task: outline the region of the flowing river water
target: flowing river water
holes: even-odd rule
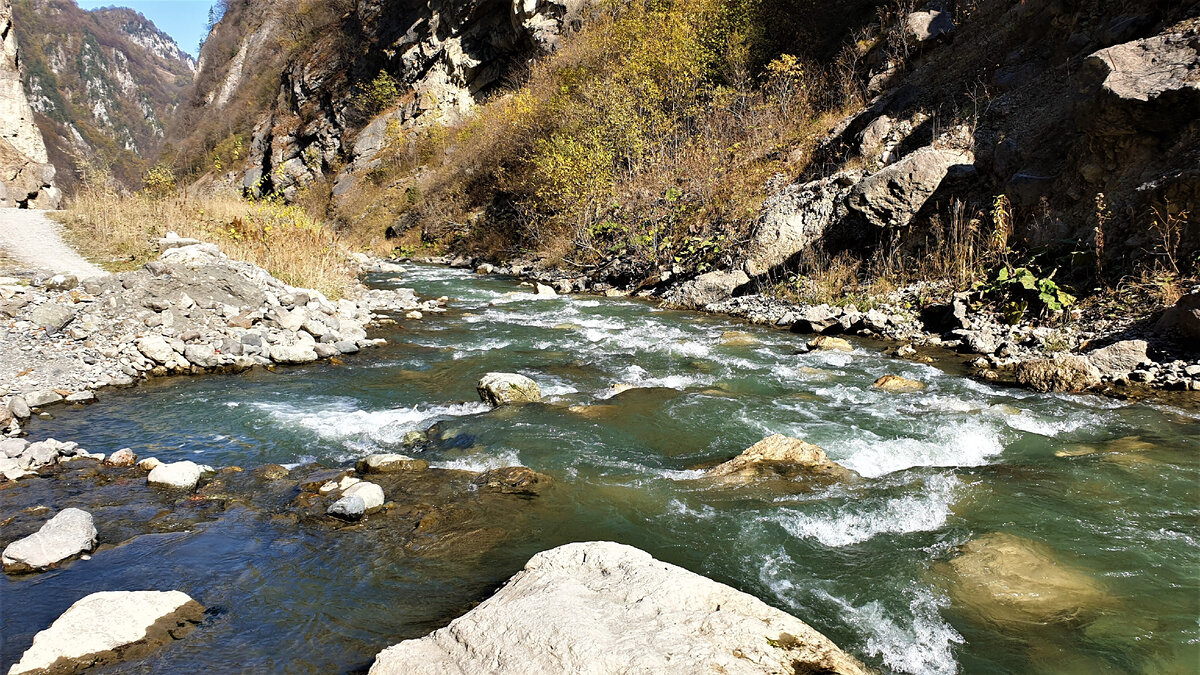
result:
[[[233,509],[218,521],[182,532],[146,535],[46,574],[0,579],[4,667],[68,605],[93,590],[182,589],[213,610],[202,629],[144,660],[110,669],[114,672],[353,672],[365,669],[377,651],[402,639],[423,635],[471,608],[536,552],[574,540],[614,539],[736,587],[801,618],[882,673],[1195,673],[1200,662],[1200,415],[1165,405],[1128,404],[1091,396],[1044,395],[978,382],[928,365],[886,357],[880,344],[856,342],[856,351],[797,354],[798,336],[624,299],[533,296],[511,280],[410,264],[398,280],[375,279],[378,286],[409,286],[425,297],[450,296],[450,312],[378,330],[390,344],[347,358],[345,364],[166,381],[104,395],[103,403],[32,424],[30,437],[75,440],[88,450],[108,453],[123,447],[168,461],[189,459],[215,466],[318,463],[339,467],[374,451],[403,451],[404,434],[441,422],[436,442],[422,453],[435,467],[477,470],[519,464],[553,476],[553,490],[503,515],[503,543],[474,555],[437,556],[379,548],[371,531],[301,529]],[[942,572],[959,545],[994,531],[1044,543],[1059,561],[1090,576],[1108,599],[1097,618],[1048,626],[998,623],[951,599]],[[805,438],[866,480],[804,492],[716,486],[700,478],[699,468],[727,459],[773,432]],[[521,372],[540,383],[547,404],[489,410],[475,397],[475,382],[488,371]],[[924,392],[892,395],[869,386],[888,372],[924,381]],[[614,395],[614,383],[638,387]]]

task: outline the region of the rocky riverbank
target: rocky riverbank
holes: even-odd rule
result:
[[[85,279],[69,276],[0,279],[0,378],[5,389],[0,395],[0,427],[13,434],[33,410],[61,402],[84,404],[95,400],[94,391],[109,386],[129,386],[149,377],[300,364],[350,354],[382,342],[367,336],[369,324],[386,314],[418,317],[423,312],[444,312],[444,300],[421,300],[410,290],[350,289],[345,297],[334,301],[313,290],[289,286],[253,264],[228,258],[215,245],[176,237],[160,240],[161,256],[140,270]],[[380,263],[361,256],[356,262],[366,271],[383,271]]]
[[[980,379],[1006,382],[1040,391],[1099,392],[1120,397],[1140,397],[1157,391],[1200,392],[1200,287],[1190,289],[1175,306],[1157,314],[1134,310],[1126,314],[1097,309],[1079,310],[1053,321],[1023,320],[1011,323],[992,310],[979,292],[956,292],[937,284],[915,283],[863,301],[861,307],[851,303],[807,305],[790,302],[760,291],[743,272],[712,272],[688,278],[668,271],[636,283],[602,270],[572,276],[539,263],[515,262],[499,265],[462,256],[425,257],[424,262],[471,269],[481,274],[509,275],[535,282],[538,293],[590,293],[614,297],[629,296],[659,301],[668,306],[727,315],[752,323],[809,335],[855,335],[898,343],[891,352],[904,359],[958,359]]]

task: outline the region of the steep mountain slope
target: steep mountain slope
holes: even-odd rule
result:
[[[129,186],[140,185],[142,174],[163,148],[165,127],[173,118],[182,93],[191,83],[195,63],[173,41],[137,12],[122,8],[107,8],[94,11],[82,11],[73,0],[16,0],[13,4],[16,28],[23,48],[25,85],[47,143],[50,159],[59,170],[59,181],[69,192],[78,178],[80,159],[108,170],[119,183]]]
[[[34,122],[34,116],[25,93],[21,78],[22,61],[13,25],[10,0],[0,0],[0,207],[31,206],[38,208],[53,208],[58,204],[59,192],[52,186],[55,168],[47,163],[47,153],[42,137]]]
[[[172,134],[180,146],[179,167],[255,193],[272,192],[294,195],[297,188],[333,171],[348,157],[352,135],[378,111],[401,103],[390,119],[407,126],[420,117],[451,121],[528,57],[553,48],[564,22],[569,22],[577,9],[578,0],[435,0],[424,4],[403,0],[319,1],[314,0],[230,1],[203,48],[195,86]]]

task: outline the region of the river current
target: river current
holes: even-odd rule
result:
[[[377,555],[356,540],[278,526],[235,510],[209,526],[180,533],[148,535],[46,574],[0,579],[4,669],[18,658],[35,634],[82,595],[99,590],[179,588],[217,611],[200,631],[141,661],[110,668],[111,672],[355,672],[366,668],[380,648],[440,627],[481,600],[537,551],[575,540],[616,540],[743,590],[808,622],[848,651],[884,673],[1195,673],[1200,665],[1200,415],[1167,405],[1125,403],[1093,396],[1044,395],[968,379],[930,365],[886,357],[879,343],[855,342],[855,352],[796,353],[802,337],[695,313],[664,310],[639,301],[582,296],[538,297],[511,280],[411,264],[396,279],[373,279],[376,286],[409,286],[425,297],[449,296],[449,312],[377,329],[389,344],[330,364],[221,376],[164,380],[128,390],[101,393],[102,403],[31,424],[31,439],[56,437],[105,454],[129,446],[143,457],[249,467],[270,463],[346,465],[371,452],[404,452],[404,434],[441,422],[436,442],[421,454],[435,467],[477,470],[520,464],[554,477],[554,493],[531,501],[505,546],[468,559]],[[1089,576],[1112,600],[1098,619],[1049,627],[1000,625],[953,601],[937,571],[961,544],[996,531],[1043,543],[1059,561]],[[701,471],[775,432],[804,438],[865,478],[861,483],[800,492],[721,488],[699,479]],[[491,411],[475,396],[474,383],[487,371],[520,372],[539,382],[547,403]],[[888,373],[923,381],[928,388],[913,394],[885,393],[869,385]]]

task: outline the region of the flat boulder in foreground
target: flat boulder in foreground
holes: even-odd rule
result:
[[[610,542],[573,543],[537,554],[493,596],[455,621],[423,638],[404,641],[379,653],[369,675],[475,673],[791,673],[868,674],[868,669],[806,623],[733,588],[656,559],[637,548]]]
[[[161,644],[182,637],[202,619],[204,608],[181,591],[111,591],[94,593],[76,602],[49,627],[35,635],[32,645],[9,671],[7,675],[22,675],[30,673],[72,673],[94,666],[142,656]]]

